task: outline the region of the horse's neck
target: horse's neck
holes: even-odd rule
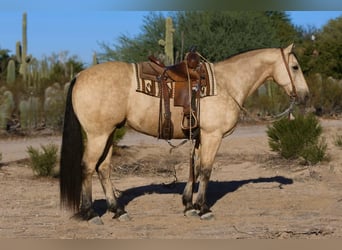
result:
[[[222,81],[218,81],[221,85],[222,91],[226,91],[226,94],[233,98],[237,102],[242,105],[246,98],[250,95],[256,90],[264,83],[267,78],[272,76],[272,60],[269,59],[273,50],[268,51],[264,50],[260,51],[256,50],[256,51],[247,52],[233,57],[225,61],[216,64],[215,69],[219,74],[218,78],[222,78]],[[265,54],[268,52],[270,54]]]

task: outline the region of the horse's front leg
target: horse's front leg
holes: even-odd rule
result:
[[[189,175],[188,181],[184,189],[182,198],[183,204],[185,208],[184,211],[184,215],[186,216],[190,216],[197,215],[197,214],[192,203],[192,200],[194,192],[194,188],[197,177],[196,168],[197,168],[196,164],[199,162],[195,160],[198,159],[198,151],[199,151],[195,146],[192,148],[190,160]]]
[[[196,148],[195,145],[192,149],[191,156],[190,160],[189,175],[187,183],[183,192],[182,201],[185,208],[184,211],[184,215],[187,216],[197,216],[197,213],[193,205],[193,196],[195,183],[197,179],[198,175],[198,170],[200,166],[200,161],[199,156],[200,148]]]
[[[206,197],[207,189],[211,174],[214,160],[219,147],[222,140],[222,136],[214,134],[207,134],[203,133],[201,136],[201,152],[200,157],[199,180],[199,185],[198,192],[195,204],[194,205],[194,209],[199,210],[199,214],[203,220],[204,219],[212,218],[213,216],[207,203]]]

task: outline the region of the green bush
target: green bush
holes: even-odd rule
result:
[[[54,144],[50,144],[45,146],[41,145],[42,151],[42,152],[38,149],[34,148],[31,146],[27,147],[27,151],[29,155],[31,163],[31,167],[35,174],[39,176],[52,176],[53,172],[53,168],[54,168],[57,162],[57,157],[58,147]]]
[[[335,137],[334,141],[335,145],[341,148],[342,150],[342,134],[337,134]]]
[[[320,74],[313,75],[308,75],[307,80],[309,86],[310,92],[310,103],[316,110],[317,115],[328,115],[337,114],[342,112],[342,89],[341,80],[337,80],[330,77],[324,77]]]
[[[119,151],[118,142],[119,144],[119,142],[124,136],[126,134],[127,128],[128,127],[124,126],[120,128],[118,128],[116,129],[113,136],[112,147],[113,151],[112,152],[113,155],[117,154]]]
[[[313,115],[304,116],[302,115],[296,115],[295,120],[284,119],[274,122],[272,126],[268,126],[267,133],[269,140],[269,145],[273,151],[279,152],[281,156],[287,159],[294,159],[302,157],[306,163],[315,164],[324,159],[326,154],[327,145],[323,138],[320,137],[322,133],[322,128],[317,118]]]
[[[118,128],[115,130],[113,137],[113,145],[116,146],[120,140],[124,137],[125,134],[127,129],[126,129],[125,125],[124,127]]]
[[[114,151],[115,151],[119,142],[124,136],[126,134],[127,128],[126,126],[122,126],[124,127],[116,128],[112,137],[112,146]],[[86,145],[87,141],[87,137],[85,132],[82,128],[82,136],[84,145]]]

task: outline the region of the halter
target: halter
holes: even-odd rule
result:
[[[273,119],[263,119],[257,118],[251,114],[248,110],[241,105],[239,103],[233,96],[229,93],[232,99],[242,111],[256,121],[267,121],[272,122],[280,119],[286,116],[290,117],[291,119],[292,112],[296,101],[297,93],[295,85],[292,77],[290,71],[289,65],[286,61],[284,50],[285,49],[281,48],[280,47],[281,53],[285,67],[289,76],[292,87],[292,91],[290,104],[288,108],[286,110],[279,114],[274,116]],[[293,55],[293,52],[289,53]]]
[[[290,72],[289,63],[286,62],[286,60],[284,50],[285,49],[281,48],[281,53],[284,63],[286,69],[290,79],[292,87],[292,91],[293,93],[291,94],[291,98],[293,98],[293,99],[297,97],[297,93],[295,85],[292,77]]]

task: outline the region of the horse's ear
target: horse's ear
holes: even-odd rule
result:
[[[291,53],[293,50],[295,46],[294,47],[294,43],[291,44],[287,47],[284,49],[287,53]]]

